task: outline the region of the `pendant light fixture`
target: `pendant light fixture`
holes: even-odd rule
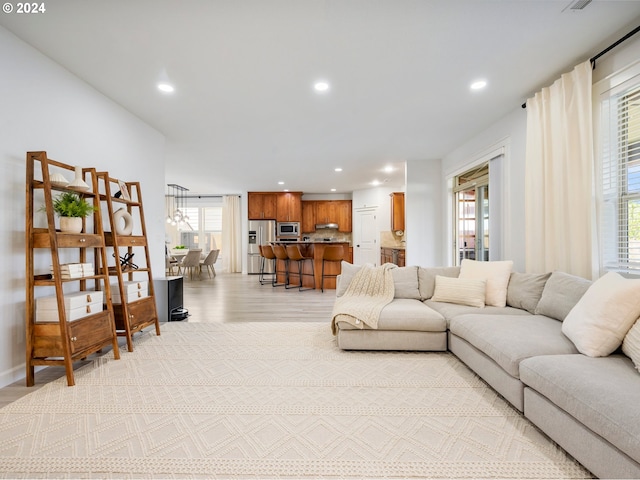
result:
[[[182,186],[175,184],[168,184],[169,190],[169,196],[174,197],[174,208],[173,212],[168,212],[166,222],[177,227],[179,231],[187,229],[193,231],[192,227],[189,223],[189,218],[186,212],[187,206],[187,198],[186,193],[188,189]]]

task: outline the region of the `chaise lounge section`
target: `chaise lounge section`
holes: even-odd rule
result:
[[[561,272],[540,275],[508,272],[504,290],[504,304],[491,300],[494,305],[472,306],[478,301],[469,292],[479,285],[464,275],[464,261],[462,267],[404,267],[391,269],[396,290],[394,299],[382,309],[377,329],[359,328],[338,320],[336,324],[337,345],[344,350],[381,350],[450,351],[482,378],[533,423],[593,473],[600,478],[640,478],[640,375],[631,359],[620,350],[619,344],[637,330],[640,340],[640,322],[634,323],[640,312],[631,313],[614,354],[590,356],[580,352],[585,349],[582,338],[563,323],[573,310],[571,325],[575,325],[577,317],[590,316],[578,307],[587,291],[596,293],[595,282]],[[345,262],[336,292],[337,297],[344,295],[352,278],[360,268]],[[486,275],[491,276],[498,262],[475,262],[471,269],[486,268]],[[636,297],[640,299],[640,280],[626,280],[625,286],[637,289]],[[460,288],[455,287],[455,279],[460,279]],[[640,309],[640,302],[632,308]]]

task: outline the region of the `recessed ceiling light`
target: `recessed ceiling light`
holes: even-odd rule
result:
[[[386,166],[383,170],[384,172],[389,173],[393,172],[394,170],[395,169],[391,166]]]
[[[328,82],[324,81],[319,81],[314,84],[314,90],[319,93],[323,93],[328,91],[330,87]]]
[[[335,192],[336,190],[336,188],[331,188],[330,190],[331,192]]]
[[[333,170],[336,172],[342,172],[343,170],[342,168],[338,167]]]
[[[376,180],[375,180],[370,183],[374,186],[378,186],[382,183],[380,181]]]
[[[289,192],[289,189],[283,189],[284,192]]]
[[[279,180],[278,185],[284,185],[285,182],[284,181],[280,181]]]
[[[171,84],[167,83],[159,83],[157,86],[157,88],[161,91],[165,93],[170,93],[174,92],[175,88]]]
[[[472,83],[470,87],[473,90],[480,90],[486,87],[487,83],[485,80],[477,80]]]

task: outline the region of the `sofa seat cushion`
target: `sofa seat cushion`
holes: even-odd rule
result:
[[[451,333],[463,339],[488,356],[513,377],[520,378],[519,369],[520,362],[527,358],[540,355],[553,355],[579,353],[571,341],[564,336],[561,331],[561,323],[554,319],[537,315],[504,315],[490,316],[479,314],[470,314],[454,317],[449,324]]]
[[[383,308],[379,317],[377,330],[386,331],[412,331],[435,332],[445,332],[447,328],[446,322],[443,316],[439,313],[425,305],[420,301],[411,299],[395,299]],[[344,330],[358,329],[357,328],[345,322],[338,322],[339,329]],[[366,325],[364,329],[370,329]]]
[[[526,385],[535,390],[594,432],[602,437],[635,460],[640,462],[640,374],[635,370],[632,361],[623,355],[616,354],[608,357],[594,358],[582,355],[564,355],[542,356],[524,360],[521,365],[521,379]]]
[[[431,300],[426,300],[423,303],[441,314],[447,321],[449,323],[451,319],[457,316],[468,314],[493,315],[518,315],[531,316],[527,311],[511,307],[504,307],[486,306],[482,308],[468,306],[443,302],[438,302]]]

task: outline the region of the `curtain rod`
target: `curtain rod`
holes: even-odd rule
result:
[[[242,195],[238,194],[192,194],[190,195],[184,195],[183,198],[222,198],[226,196],[231,196],[242,197]],[[165,196],[174,196],[169,194],[165,194]]]
[[[640,25],[632,31],[627,34],[603,50],[594,56],[590,58],[592,69],[596,69],[596,60],[634,35],[640,31]],[[526,102],[521,105],[524,110],[526,107]]]

